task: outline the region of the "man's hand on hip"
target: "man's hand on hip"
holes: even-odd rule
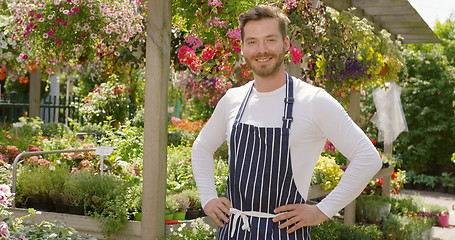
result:
[[[223,198],[218,198],[210,200],[205,206],[204,208],[204,212],[216,222],[220,227],[224,227],[224,223],[220,220],[222,220],[226,223],[229,222],[229,218],[227,217],[231,215],[231,214],[229,209],[232,207],[231,203],[227,198],[221,197]]]
[[[302,204],[291,204],[287,205],[281,206],[274,210],[275,213],[283,213],[273,219],[273,222],[286,221],[278,226],[281,229],[292,226],[292,227],[287,230],[287,233],[291,233],[305,226],[312,226],[317,225],[323,222],[329,218],[321,211],[320,211],[318,207],[314,205]]]

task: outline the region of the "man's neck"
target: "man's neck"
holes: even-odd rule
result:
[[[255,89],[259,92],[270,92],[280,88],[281,87],[285,84],[286,84],[286,73],[284,69],[283,69],[279,71],[278,71],[274,74],[270,76],[264,77],[254,75],[255,82],[254,85]]]

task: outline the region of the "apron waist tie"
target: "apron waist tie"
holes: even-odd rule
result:
[[[233,216],[232,226],[231,233],[231,237],[233,237],[235,233],[236,225],[238,221],[239,217],[241,217],[243,223],[242,230],[249,231],[250,231],[249,221],[247,216],[263,218],[273,218],[282,214],[283,213],[277,214],[273,214],[255,211],[242,211],[235,208],[230,208],[230,211]]]

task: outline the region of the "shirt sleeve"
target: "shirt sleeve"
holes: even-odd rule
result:
[[[226,123],[226,95],[221,98],[214,111],[211,117],[203,128],[193,144],[192,151],[192,167],[193,173],[196,183],[201,201],[202,208],[212,199],[218,198],[215,184],[214,175],[215,175],[213,154],[226,139],[227,124]]]
[[[363,190],[371,179],[382,167],[382,161],[376,149],[365,134],[348,115],[342,106],[332,97],[326,91],[321,91],[315,98],[313,109],[313,114],[315,123],[323,136],[327,137],[334,145],[350,162],[350,163],[340,181],[333,191],[324,198],[317,206],[326,216],[331,217],[356,198]]]

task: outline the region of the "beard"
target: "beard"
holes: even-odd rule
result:
[[[267,77],[271,76],[277,72],[284,61],[285,51],[283,47],[283,51],[277,55],[265,55],[257,56],[249,58],[245,58],[245,60],[247,64],[252,70],[255,75],[262,77]],[[272,57],[271,61],[276,60],[276,62],[267,64],[268,65],[256,65],[255,57],[268,57]]]

